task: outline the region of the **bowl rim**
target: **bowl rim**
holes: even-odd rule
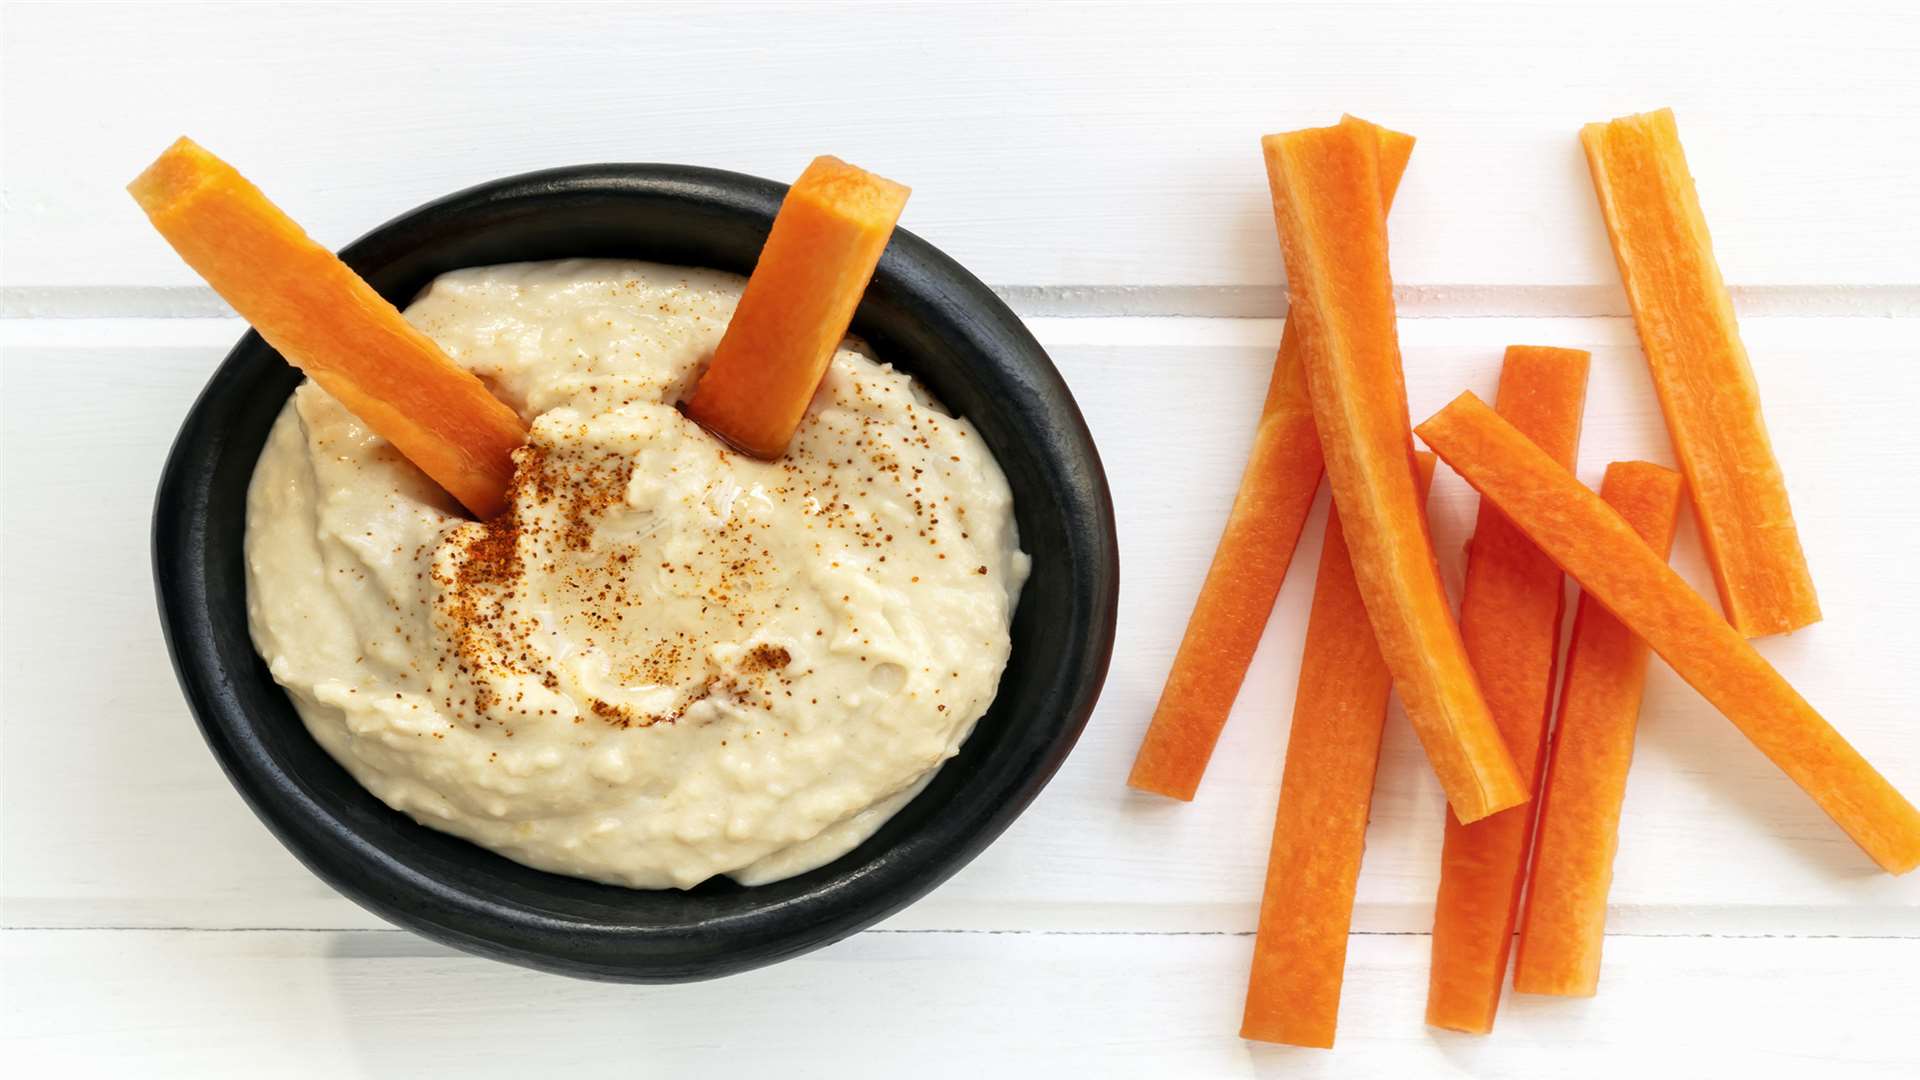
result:
[[[317,877],[375,915],[456,948],[535,969],[611,981],[664,982],[714,977],[784,959],[844,938],[917,900],[971,861],[1034,800],[1078,741],[1099,696],[1111,658],[1118,608],[1118,547],[1111,494],[1093,439],[1066,385],[1026,326],[991,289],[931,244],[900,228],[886,250],[863,308],[882,287],[913,303],[936,304],[934,289],[967,310],[960,325],[949,328],[1021,366],[1021,384],[1043,402],[1048,424],[1072,451],[1066,465],[1083,500],[1090,586],[1083,588],[1090,630],[1075,656],[1070,705],[1036,755],[1009,776],[993,776],[1005,794],[944,845],[902,843],[881,851],[843,877],[780,908],[796,930],[755,937],[752,956],[738,963],[714,959],[712,935],[725,935],[764,909],[684,929],[701,947],[675,951],[665,932],[572,918],[486,897],[394,858],[320,804],[247,729],[258,722],[232,695],[232,672],[217,648],[207,557],[207,503],[223,436],[205,415],[217,393],[262,357],[282,361],[249,329],[216,367],[191,407],[168,453],[156,492],[152,534],[153,570],[163,637],[183,694],[215,758],[255,815]],[[533,204],[574,195],[692,200],[707,211],[771,220],[787,185],[718,168],[654,163],[604,163],[533,171],[478,184],[400,214],[340,250],[350,266],[387,256],[417,230],[501,202]],[[865,843],[828,867],[863,852]]]

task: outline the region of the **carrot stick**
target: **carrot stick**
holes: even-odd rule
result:
[[[1251,452],[1224,530],[1128,781],[1133,788],[1191,801],[1250,664],[1290,564],[1322,474],[1322,457],[1307,389],[1297,330],[1289,313]],[[1372,125],[1381,158],[1381,202],[1389,207],[1413,147],[1413,137]]]
[[[1459,621],[1467,652],[1507,746],[1532,794],[1538,791],[1564,604],[1562,571],[1489,502],[1482,501],[1470,549]],[[1531,802],[1466,825],[1447,814],[1435,915],[1426,1020],[1430,1025],[1474,1033],[1490,1033],[1500,1000],[1535,820]],[[1579,350],[1518,346],[1507,349],[1497,396],[1497,410],[1565,470],[1574,468],[1585,398],[1589,355]]]
[[[1320,1048],[1333,1046],[1354,899],[1392,678],[1381,657],[1361,599],[1337,510],[1330,512],[1310,612],[1241,1033],[1242,1038]],[[1433,455],[1422,452],[1415,459],[1417,489],[1424,505],[1434,470]]]
[[[1425,442],[1597,600],[1649,645],[1809,795],[1881,868],[1898,875],[1920,865],[1920,813],[1815,711],[1757,651],[1638,537],[1632,526],[1471,393],[1464,394],[1416,429]]]
[[[1407,463],[1412,448],[1395,325],[1376,142],[1365,127],[1346,121],[1337,126],[1268,136],[1263,142],[1318,434],[1335,503],[1341,512],[1360,590],[1396,687],[1451,805],[1464,822],[1525,802],[1527,791],[1486,705],[1449,607]]]
[[[1514,987],[1517,992],[1590,996],[1597,990],[1608,894],[1624,796],[1648,662],[1648,646],[1585,593],[1578,603],[1545,782],[1539,794],[1540,818],[1514,964]],[[1645,462],[1615,462],[1607,468],[1600,497],[1618,512],[1653,552],[1664,559],[1671,549],[1683,483],[1679,473]]]
[[[749,455],[772,460],[784,453],[842,340],[910,193],[908,188],[826,155],[812,162],[787,193],[746,288],[711,361],[686,405],[686,413],[721,439]]]
[[[322,247],[232,167],[188,139],[181,138],[130,184],[128,189],[166,240],[266,341],[475,514],[487,518],[505,510],[505,494],[513,474],[512,451],[525,443],[526,429],[520,418],[475,376],[459,366],[333,254]]]
[[[1737,328],[1733,306],[1714,257],[1705,219],[1684,157],[1671,109],[1585,126],[1581,136],[1616,260],[1676,453],[1691,493],[1704,545],[1727,619],[1748,637],[1791,631],[1818,621],[1822,616],[1762,414],[1757,386]]]

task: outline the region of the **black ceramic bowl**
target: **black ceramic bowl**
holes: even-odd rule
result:
[[[216,757],[256,813],[295,855],[329,884],[383,917],[458,948],[535,968],[598,979],[659,982],[707,978],[763,965],[841,939],[910,903],[954,873],[996,837],[1040,791],[1071,749],[1093,708],[1109,662],[1116,614],[1118,562],[1112,509],[1103,470],[1083,419],[1051,362],[1015,315],[978,280],[926,242],[903,230],[895,233],[854,321],[853,330],[976,426],[1003,468],[1014,496],[1020,539],[1034,562],[1012,626],[1012,653],[995,701],[959,754],[915,800],[858,849],[813,872],[750,889],[718,878],[690,891],[623,889],[533,870],[394,813],[358,785],[311,738],[249,641],[242,553],[246,488],[269,427],[300,376],[255,334],[247,333],[219,367],[177,436],[158,489],[154,528],[155,575],[163,626],[184,693]],[[532,173],[468,189],[399,217],[343,250],[342,257],[387,298],[403,306],[437,274],[459,267],[573,256],[617,256],[748,273],[786,189],[771,181],[709,169],[658,165],[601,165]]]

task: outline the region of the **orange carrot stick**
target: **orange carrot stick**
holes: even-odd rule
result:
[[[1381,657],[1361,599],[1337,510],[1329,513],[1308,624],[1241,1033],[1243,1038],[1320,1048],[1333,1046],[1354,899],[1392,678]],[[1416,454],[1417,488],[1423,505],[1435,470],[1432,454]]]
[[[487,518],[502,511],[513,472],[512,451],[524,443],[527,432],[520,418],[475,376],[458,365],[334,255],[316,243],[235,169],[188,139],[179,139],[127,188],[166,240],[265,340],[475,514]]]
[[[1883,869],[1898,875],[1920,865],[1920,812],[1827,723],[1756,650],[1639,538],[1633,527],[1473,394],[1466,393],[1415,429],[1425,442],[1597,600],[1664,659],[1794,781]]]
[[[1587,126],[1580,132],[1609,236],[1675,450],[1693,500],[1700,531],[1727,619],[1748,637],[1791,631],[1821,620],[1821,613],[1764,420],[1757,389],[1670,109]]]
[[[1538,792],[1564,604],[1564,581],[1560,569],[1488,502],[1482,501],[1470,549],[1459,621],[1467,652],[1507,746],[1532,794]],[[1447,814],[1436,906],[1426,1021],[1432,1025],[1476,1034],[1492,1030],[1505,976],[1533,829],[1534,807],[1529,803],[1466,825]],[[1578,350],[1515,346],[1506,350],[1496,409],[1569,473],[1575,464],[1586,390],[1589,354]]]
[[[843,338],[908,197],[910,189],[827,155],[815,159],[788,191],[737,308],[710,363],[686,405],[686,413],[718,437],[749,455],[769,459],[783,455]]]
[[[1291,313],[1285,324],[1260,421],[1233,507],[1128,781],[1134,788],[1191,801],[1244,678],[1287,572],[1322,474],[1322,455],[1314,425],[1296,328]],[[1389,206],[1413,147],[1413,137],[1370,125],[1375,132],[1381,160],[1381,204]]]
[[[1578,603],[1545,782],[1539,794],[1540,813],[1514,967],[1516,992],[1589,996],[1597,990],[1609,887],[1623,801],[1648,662],[1648,646],[1585,593]],[[1607,468],[1600,497],[1618,512],[1652,551],[1664,559],[1671,549],[1683,483],[1679,473],[1645,462],[1616,462]]]
[[[1406,460],[1413,453],[1395,326],[1376,141],[1365,127],[1346,121],[1337,126],[1268,136],[1263,141],[1314,413],[1330,487],[1343,519],[1359,585],[1386,663],[1450,804],[1463,821],[1472,821],[1526,801],[1526,789],[1486,705],[1449,607]]]

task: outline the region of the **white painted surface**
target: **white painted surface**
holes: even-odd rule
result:
[[[1574,134],[1582,123],[1665,105],[1676,107],[1730,281],[1744,285],[1902,285],[1920,283],[1920,216],[1896,212],[1920,171],[1920,141],[1910,137],[1920,80],[1912,51],[1920,13],[1901,1],[1820,4],[1816,15],[1789,5],[1407,3],[1116,6],[954,3],[912,8],[682,5],[358,5],[351,11],[293,4],[10,7],[1,104],[7,136],[6,286],[190,286],[198,283],[142,225],[121,186],[177,134],[189,133],[238,165],[327,243],[339,245],[403,209],[473,183],[528,169],[602,160],[691,162],[786,178],[827,150],[915,186],[904,221],[996,285],[1267,288],[1282,279],[1256,137],[1354,112],[1421,137],[1394,214],[1395,274],[1403,286],[1589,286],[1582,301],[1618,307],[1617,284]]]
[[[1596,359],[1580,474],[1590,482],[1615,457],[1671,459],[1627,320],[1619,293],[1572,133],[1582,121],[1673,103],[1732,282],[1828,620],[1762,649],[1904,790],[1920,793],[1917,729],[1920,505],[1920,206],[1920,16],[1891,2],[1823,10],[1588,3],[1554,6],[1364,4],[1189,8],[631,9],[609,6],[0,7],[0,288],[0,538],[0,1061],[69,1064],[63,1075],[582,1071],[837,1074],[1277,1075],[1913,1075],[1920,878],[1886,879],[1720,718],[1656,664],[1630,789],[1603,995],[1590,1003],[1509,1000],[1491,1040],[1432,1034],[1420,1022],[1441,799],[1402,718],[1391,721],[1360,895],[1340,1049],[1329,1055],[1248,1047],[1234,1036],[1311,577],[1291,578],[1198,802],[1179,807],[1127,793],[1121,783],[1230,500],[1279,324],[1270,318],[1138,318],[1155,313],[1275,314],[1279,274],[1254,136],[1353,110],[1422,136],[1393,227],[1415,418],[1467,387],[1486,392],[1509,341],[1590,347]],[[907,222],[1033,313],[1117,316],[1034,320],[1092,423],[1115,488],[1125,563],[1119,644],[1101,708],[1059,778],[1005,837],[956,879],[876,932],[781,967],[702,987],[597,987],[462,958],[382,925],[307,875],[247,813],[192,730],[158,640],[146,554],[151,492],[171,431],[240,326],[219,311],[138,218],[119,185],[181,129],[231,157],[330,243],[462,184],[545,165],[604,159],[678,159],[782,176],[829,149],[915,184]],[[1435,521],[1453,585],[1474,497],[1443,470]],[[1704,588],[1698,545],[1684,530],[1675,563]],[[1318,514],[1295,565],[1314,565]]]
[[[21,1027],[10,1062],[87,1047],[86,1067],[57,1075],[418,1076],[966,1078],[1012,1076],[1382,1078],[1457,1076],[1538,1080],[1542,1077],[1912,1077],[1900,1036],[1911,1023],[1912,970],[1920,963],[1920,941],[1614,938],[1601,996],[1587,1001],[1529,998],[1511,1002],[1490,1039],[1421,1029],[1427,939],[1413,936],[1356,936],[1350,951],[1341,1033],[1332,1053],[1250,1044],[1218,1033],[1236,1027],[1251,937],[873,933],[772,969],[694,987],[623,987],[555,979],[455,954],[405,933],[17,931],[0,938],[7,1008]],[[1807,1010],[1834,998],[1857,1001],[1843,1028],[1807,1021]]]

